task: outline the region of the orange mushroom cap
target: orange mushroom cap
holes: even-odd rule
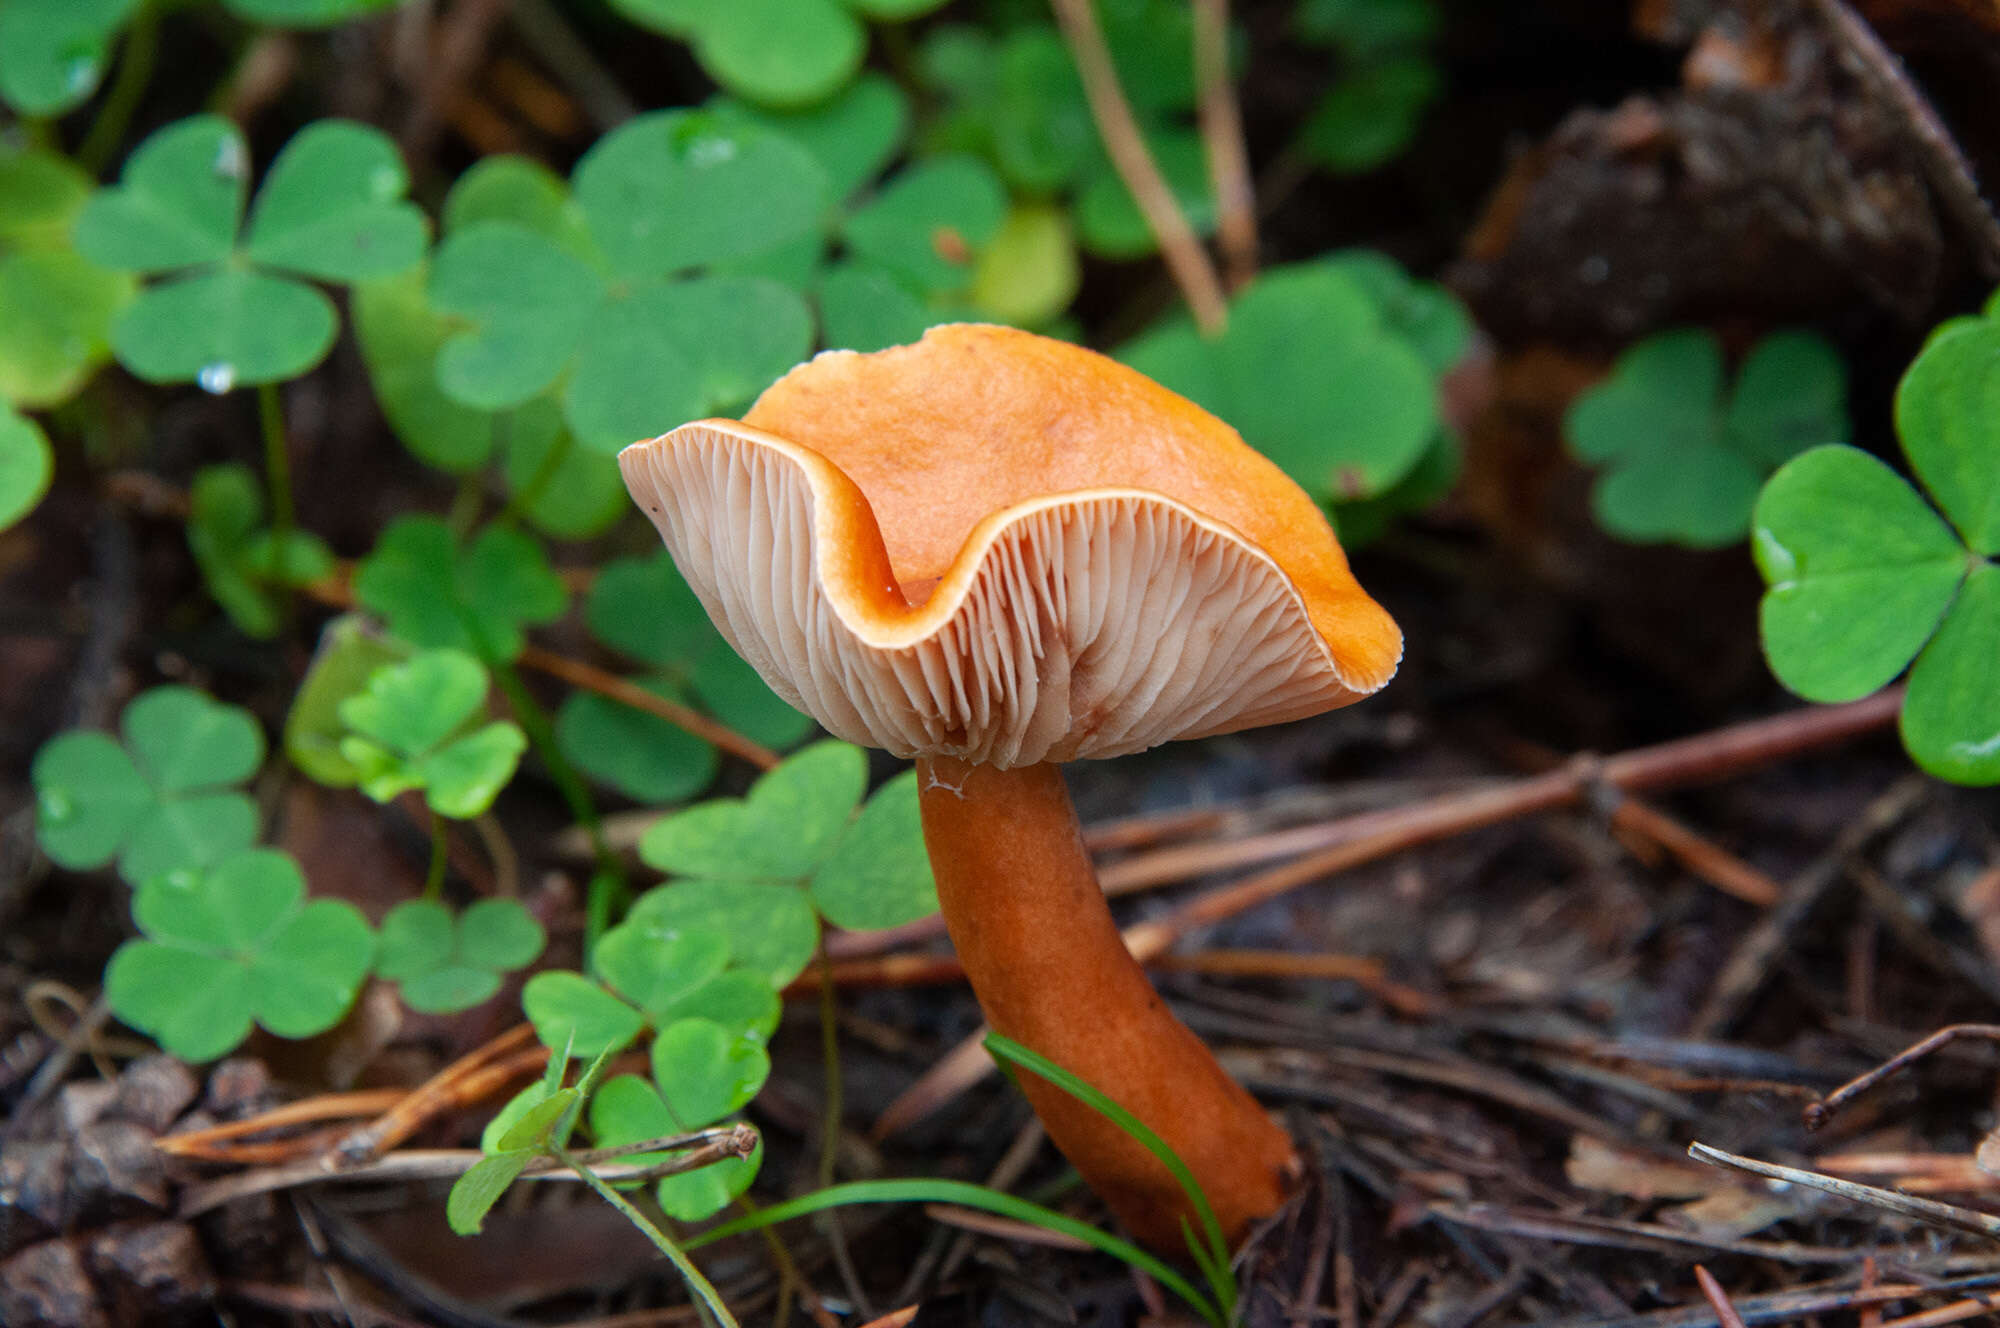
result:
[[[1284,473],[1208,412],[1104,355],[1011,328],[964,324],[933,328],[918,343],[869,354],[830,351],[794,369],[762,395],[742,421],[705,419],[622,451],[623,477],[720,630],[780,695],[841,737],[903,756],[942,755],[1004,767],[1124,754],[1167,742],[1297,719],[1350,703],[1384,686],[1400,662],[1401,634],[1389,615],[1360,589],[1322,512]]]

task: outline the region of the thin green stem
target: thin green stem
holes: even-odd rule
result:
[[[482,468],[476,467],[463,473],[446,518],[446,523],[455,543],[463,543],[479,520],[483,485]]]
[[[277,383],[263,383],[257,389],[260,425],[264,443],[267,487],[271,516],[271,530],[274,542],[281,551],[285,549],[296,521],[288,443],[280,389]]]
[[[741,1328],[711,1283],[681,1248],[635,1206],[597,1176],[586,1164],[564,1149],[558,1147],[553,1150],[556,1157],[573,1171],[600,1196],[645,1235],[668,1259],[680,1274],[698,1304],[725,1328]]]
[[[423,897],[427,900],[436,900],[441,897],[448,860],[448,837],[444,817],[434,810],[430,810],[431,851]]]
[[[623,867],[603,836],[601,819],[585,783],[559,747],[550,717],[527,687],[512,663],[495,663],[493,670],[495,681],[507,699],[530,742],[547,767],[575,821],[585,829],[597,868],[591,879],[586,904],[586,955],[629,895]]]
[[[160,21],[155,3],[140,3],[130,19],[121,49],[118,72],[75,156],[78,164],[95,177],[103,172],[126,133],[149,84],[156,62]]]
[[[514,491],[491,523],[497,526],[509,526],[521,518],[539,499],[553,481],[574,444],[568,430],[559,433],[528,480]]]

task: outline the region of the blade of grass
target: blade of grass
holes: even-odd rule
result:
[[[1186,1164],[1158,1134],[1103,1092],[1042,1055],[999,1033],[990,1033],[984,1041],[990,1052],[1005,1065],[1021,1067],[1060,1087],[1112,1121],[1154,1155],[1183,1188],[1201,1226],[1203,1241],[1196,1241],[1192,1232],[1186,1233],[1189,1249],[1221,1306],[1233,1306],[1238,1292],[1229,1260],[1228,1247],[1215,1212]]]
[[[1214,1303],[1168,1264],[1134,1245],[1079,1220],[1001,1192],[967,1182],[933,1179],[913,1179],[851,1182],[837,1185],[727,1221],[685,1241],[682,1248],[690,1251],[726,1237],[835,1207],[884,1202],[937,1202],[962,1205],[1030,1223],[1083,1241],[1097,1250],[1146,1273],[1180,1297],[1206,1321],[1221,1328],[1225,1321]]]

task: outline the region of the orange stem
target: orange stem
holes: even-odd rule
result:
[[[918,759],[923,825],[946,925],[991,1027],[1056,1061],[1121,1104],[1160,1135],[1186,1161],[1232,1240],[1280,1205],[1297,1164],[1289,1137],[1221,1067],[1200,1040],[1170,1012],[1126,948],[1097,881],[1058,768],[1044,764],[1007,771],[941,758]],[[1057,1087],[1024,1074],[1021,1086],[1057,1146],[1139,1240],[1167,1252],[1182,1250],[1181,1221],[1193,1217],[1177,1184],[1156,1159],[1115,1125]]]

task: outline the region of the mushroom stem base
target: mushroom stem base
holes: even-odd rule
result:
[[[1289,1137],[1169,1010],[1124,945],[1095,876],[1069,796],[1056,766],[1045,764],[1007,770],[942,758],[918,759],[924,830],[946,924],[989,1024],[1099,1088],[1159,1134],[1187,1162],[1231,1240],[1279,1206],[1298,1164]],[[1141,1241],[1166,1253],[1185,1251],[1180,1222],[1194,1217],[1179,1186],[1153,1156],[1110,1121],[1054,1085],[1024,1074],[1020,1084],[1058,1148]]]

